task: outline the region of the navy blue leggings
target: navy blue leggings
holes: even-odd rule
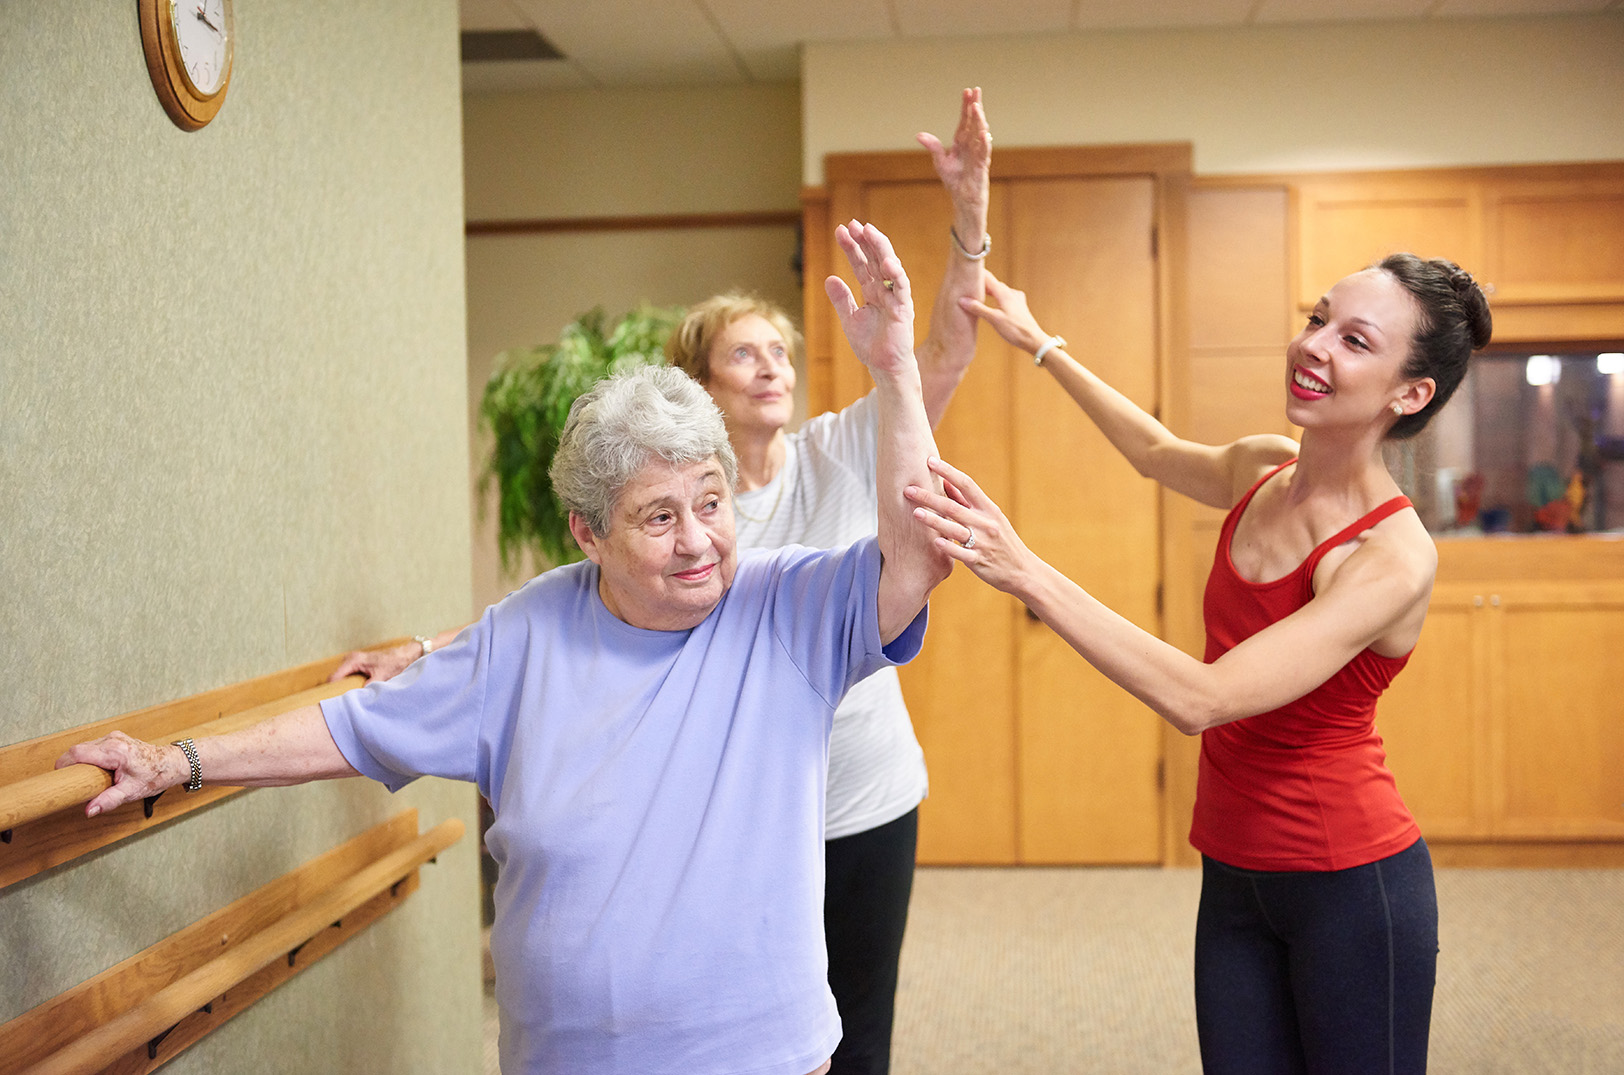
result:
[[[1430,855],[1420,839],[1405,851],[1363,866],[1328,872],[1269,872],[1241,870],[1205,857],[1196,935],[1195,986],[1200,1047],[1205,1075],[1407,1075],[1425,1072],[1437,951],[1437,908]]]

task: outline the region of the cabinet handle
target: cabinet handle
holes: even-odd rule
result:
[[[1491,606],[1498,607],[1500,604],[1500,597],[1498,594],[1490,595],[1490,602]]]
[[[1482,607],[1484,604],[1484,599],[1482,595],[1474,595],[1473,602],[1474,607]]]

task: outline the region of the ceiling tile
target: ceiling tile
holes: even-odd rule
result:
[[[461,66],[462,92],[466,95],[542,90],[585,89],[592,85],[582,73],[567,61],[505,61],[497,62],[466,63]]]
[[[594,82],[605,85],[713,83],[741,82],[748,77],[735,53],[716,31],[703,10],[691,0],[593,0],[588,4],[569,0],[515,0],[518,7],[546,37]]]
[[[715,19],[725,37],[743,53],[755,49],[793,47],[808,41],[859,40],[870,41],[895,37],[884,3],[877,0],[821,0],[817,3],[806,3],[802,0],[698,0]]]
[[[1436,0],[1338,0],[1334,3],[1328,3],[1323,0],[1263,0],[1254,19],[1259,24],[1409,19],[1424,17]]]
[[[1150,4],[1142,0],[1079,0],[1075,5],[1072,26],[1077,29],[1113,29],[1240,25],[1245,22],[1256,0],[1159,0]]]
[[[1440,17],[1487,17],[1521,15],[1545,15],[1597,13],[1608,9],[1611,0],[1443,0],[1433,15]]]
[[[752,80],[759,82],[778,82],[797,81],[800,76],[800,45],[791,44],[777,47],[740,49],[741,58]]]
[[[529,21],[507,0],[459,0],[459,24],[463,31],[488,31],[530,29]]]
[[[1070,21],[1072,0],[1030,0],[1017,4],[995,4],[980,0],[892,0],[900,31],[905,37],[928,37],[1007,34],[1051,33],[1067,29]]]

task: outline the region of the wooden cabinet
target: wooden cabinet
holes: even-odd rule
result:
[[[1440,573],[1416,655],[1380,702],[1378,721],[1400,789],[1429,839],[1435,843],[1597,841],[1624,840],[1624,694],[1616,656],[1624,650],[1624,542],[1606,539],[1532,538],[1485,542],[1441,541]],[[1488,552],[1497,553],[1496,579],[1475,578]]]
[[[1395,250],[1452,258],[1491,286],[1497,341],[1597,340],[1624,337],[1624,163],[1577,164],[1295,176],[1289,179],[1296,196],[1298,267],[1294,296],[1299,309],[1309,309],[1338,278]]]
[[[1150,863],[1162,859],[1161,733],[1158,718],[1102,677],[1018,604],[960,570],[932,601],[930,637],[922,656],[903,672],[904,687],[931,773],[931,794],[921,810],[920,861],[971,863]],[[1023,291],[1051,330],[1068,336],[1071,351],[1142,405],[1155,411],[1172,303],[1157,247],[1162,234],[1177,223],[1190,150],[1185,146],[1060,151],[1001,150],[995,155],[989,269]],[[1127,465],[1048,376],[983,328],[977,359],[937,434],[941,453],[974,476],[1008,513],[1028,544],[1111,606],[1152,632],[1159,631],[1159,494]],[[807,199],[807,236],[828,236],[832,220],[871,220],[890,235],[910,273],[923,334],[948,248],[949,205],[923,153],[839,155],[829,158],[827,199]],[[831,239],[809,241],[806,328],[812,411],[841,406],[869,389],[867,374],[847,350],[820,284],[827,271],[845,268]]]

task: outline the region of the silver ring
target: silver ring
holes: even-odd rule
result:
[[[961,543],[962,548],[969,550],[975,548],[975,536],[973,530],[970,530],[969,534],[965,540]]]

